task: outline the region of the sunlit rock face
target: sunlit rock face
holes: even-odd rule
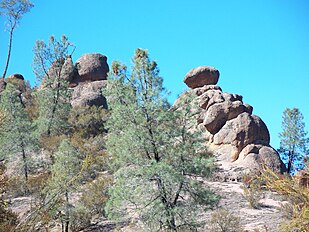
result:
[[[270,136],[267,127],[260,117],[253,114],[253,107],[248,104],[243,104],[243,97],[240,95],[227,93],[222,91],[221,87],[216,85],[219,78],[219,71],[212,67],[202,66],[190,70],[185,77],[184,81],[190,89],[179,97],[174,104],[174,107],[180,104],[182,98],[189,94],[195,95],[194,100],[189,103],[197,116],[194,120],[196,130],[201,130],[208,150],[214,153],[218,163],[227,175],[239,176],[249,171],[257,171],[261,166],[265,164],[277,172],[285,172],[285,167],[279,157],[278,153],[269,145],[270,141]]]

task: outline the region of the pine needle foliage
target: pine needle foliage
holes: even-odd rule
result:
[[[309,151],[309,139],[305,130],[305,126],[304,119],[303,115],[298,108],[288,108],[283,112],[282,131],[279,135],[280,139],[280,147],[279,152],[284,163],[286,164],[288,173],[292,175],[296,171],[304,168],[303,160]]]
[[[196,231],[203,224],[197,221],[197,214],[213,206],[218,202],[218,198],[213,192],[206,188],[196,179],[201,176],[208,177],[211,173],[213,166],[213,160],[209,154],[203,150],[197,134],[191,134],[188,130],[187,119],[191,117],[189,107],[184,103],[182,109],[172,109],[166,99],[166,92],[162,86],[163,79],[159,75],[159,71],[155,61],[151,61],[146,50],[137,49],[132,60],[133,66],[129,76],[126,66],[118,62],[113,62],[108,84],[104,93],[108,98],[111,115],[107,122],[108,134],[106,145],[107,151],[111,158],[111,166],[114,172],[115,181],[109,192],[110,198],[105,209],[110,218],[118,220],[129,217],[133,217],[141,222],[152,231]]]
[[[38,135],[48,136],[63,134],[67,133],[69,127],[68,118],[71,107],[70,102],[71,92],[68,88],[69,84],[65,78],[66,72],[63,68],[64,61],[69,52],[69,50],[73,45],[68,40],[67,36],[62,36],[60,41],[56,40],[52,35],[47,44],[43,41],[37,41],[34,50],[33,69],[38,81],[41,82],[41,89],[36,92],[36,97],[38,104],[39,115],[37,121],[36,121],[38,129]]]
[[[18,159],[21,163],[22,170],[26,181],[28,180],[29,171],[30,167],[30,153],[36,148],[37,142],[33,134],[34,128],[32,123],[28,116],[21,98],[21,93],[15,86],[11,84],[7,84],[6,90],[2,93],[1,104],[1,111],[5,114],[4,121],[2,125],[2,134],[0,140],[0,155],[4,158],[8,159],[12,159],[18,157]]]

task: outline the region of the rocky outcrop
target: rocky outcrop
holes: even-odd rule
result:
[[[185,77],[184,81],[191,90],[181,96],[176,101],[174,105],[180,104],[182,98],[191,93],[195,96],[193,101],[190,102],[191,108],[198,115],[195,119],[195,128],[202,131],[205,140],[205,144],[215,155],[219,164],[225,169],[231,171],[235,174],[235,170],[240,173],[245,170],[257,170],[262,164],[266,164],[276,171],[281,172],[285,171],[285,167],[279,157],[278,153],[269,145],[270,137],[267,127],[260,117],[252,114],[253,110],[252,106],[243,103],[243,97],[240,95],[223,92],[219,86],[215,85],[218,81],[219,75],[219,71],[211,67],[204,66],[191,69]]]
[[[53,62],[50,68],[47,73],[50,77],[55,78],[56,81],[59,77],[70,83],[69,84],[69,87],[72,91],[72,96],[71,103],[73,107],[86,106],[95,106],[107,108],[106,98],[102,94],[102,90],[106,85],[104,80],[106,80],[109,69],[107,62],[107,57],[98,53],[92,54],[86,54],[81,56],[76,62],[75,65],[70,54],[65,59],[61,58]],[[43,78],[40,89],[45,88],[45,82]]]

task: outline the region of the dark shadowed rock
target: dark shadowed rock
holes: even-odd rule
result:
[[[8,77],[6,78],[10,79],[14,79],[13,78],[21,80],[25,80],[24,79],[23,75],[19,74],[13,74]]]
[[[253,110],[253,107],[252,106],[248,104],[244,104],[245,108],[246,108],[246,112],[250,114],[252,114]]]
[[[76,62],[76,67],[78,74],[73,78],[73,82],[80,82],[91,81],[106,80],[109,69],[107,62],[107,57],[101,54],[95,53],[91,54],[85,54],[80,57]]]
[[[205,66],[201,66],[190,70],[187,74],[184,79],[185,84],[189,87],[194,89],[195,88],[201,87],[205,85],[216,85],[218,81],[219,77],[219,71],[213,67]]]

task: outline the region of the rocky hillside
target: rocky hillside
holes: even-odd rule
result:
[[[265,164],[278,172],[285,172],[285,167],[276,150],[270,146],[270,136],[267,127],[260,117],[253,114],[253,106],[243,103],[243,97],[240,95],[223,92],[220,86],[216,85],[219,79],[219,71],[213,67],[201,66],[190,70],[186,75],[184,79],[185,83],[190,89],[178,98],[173,106],[178,106],[181,98],[189,94],[193,94],[194,99],[191,103],[192,110],[198,115],[194,119],[196,129],[201,130],[205,141],[205,146],[214,153],[221,168],[219,176],[224,179],[238,180],[244,173],[257,171],[261,165]]]
[[[253,106],[244,103],[241,95],[223,92],[221,87],[217,85],[219,78],[219,71],[212,67],[202,66],[190,70],[185,76],[184,81],[190,89],[176,100],[173,107],[181,107],[183,97],[189,95],[193,96],[193,100],[190,105],[195,117],[192,118],[192,130],[199,130],[202,135],[205,147],[214,154],[218,168],[215,173],[212,181],[201,179],[200,182],[214,190],[222,198],[217,208],[223,208],[240,218],[242,227],[247,231],[277,231],[279,222],[284,219],[279,209],[282,199],[273,193],[265,191],[260,193],[262,197],[258,208],[252,209],[245,198],[243,186],[241,180],[244,175],[256,173],[262,165],[266,165],[276,172],[285,172],[285,167],[275,149],[270,146],[270,137],[267,127],[260,117],[253,114]],[[102,89],[108,85],[106,80],[109,69],[106,55],[96,54],[85,54],[78,59],[75,64],[70,56],[65,59],[54,62],[48,73],[61,72],[61,77],[69,82],[69,87],[72,91],[71,105],[75,108],[94,106],[107,109],[108,103],[102,93]],[[119,225],[104,218],[96,216],[91,218],[91,225],[83,231],[141,231],[132,219]],[[35,194],[11,199],[11,209],[18,214],[19,219],[24,219],[31,210]],[[17,81],[24,82],[24,77],[20,74],[15,74],[5,79],[0,81],[0,94],[5,89],[7,81]],[[213,211],[209,211],[199,216],[200,218],[209,222]],[[19,89],[22,102],[26,102],[29,97],[24,90]],[[49,231],[61,231],[61,225],[56,221]],[[74,198],[72,205],[78,200],[80,193],[74,193]],[[43,80],[41,87],[34,91],[39,91],[45,88]],[[211,230],[206,226],[204,230]]]

